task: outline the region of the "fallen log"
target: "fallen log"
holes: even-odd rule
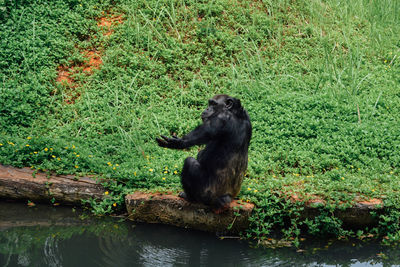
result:
[[[28,168],[17,168],[0,165],[0,199],[31,200],[29,201],[60,203],[65,204],[81,205],[82,201],[90,198],[99,199],[103,198],[105,190],[102,186],[92,179],[88,177],[77,177],[70,175],[50,175],[40,172],[34,173],[34,171]]]
[[[344,208],[337,208],[332,211],[332,215],[341,220],[343,224],[346,228],[355,229],[362,229],[366,227],[375,227],[378,223],[378,217],[374,215],[374,213],[378,214],[383,211],[383,201],[379,199],[374,198],[370,199],[363,199],[359,198],[354,199],[354,203],[350,207]],[[326,201],[322,199],[316,198],[311,199],[306,201],[303,201],[295,194],[289,197],[292,203],[299,202],[303,202],[303,209],[300,215],[301,219],[313,219],[318,216],[319,216],[321,212],[320,208],[326,206]]]
[[[215,214],[208,206],[196,203],[191,203],[177,196],[157,193],[150,193],[136,192],[126,196],[125,201],[130,220],[151,223],[159,223],[172,225],[182,227],[196,229],[210,232],[236,234],[248,228],[249,224],[249,217],[254,207],[252,203],[241,203],[237,201],[232,202],[229,209],[219,214]]]

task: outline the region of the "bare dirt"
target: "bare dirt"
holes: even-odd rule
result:
[[[103,62],[101,57],[103,48],[100,46],[95,47],[90,48],[92,49],[82,50],[80,53],[84,56],[85,60],[81,64],[71,63],[68,65],[60,65],[57,69],[57,74],[56,83],[61,84],[67,89],[66,94],[65,103],[69,104],[73,104],[80,97],[80,93],[78,89],[80,85],[76,79],[74,79],[74,74],[84,73],[87,75],[92,75],[94,71],[100,69]],[[103,36],[110,36],[114,32],[113,27],[119,24],[123,23],[122,15],[117,15],[103,14],[104,16],[97,19],[98,23],[97,24]]]

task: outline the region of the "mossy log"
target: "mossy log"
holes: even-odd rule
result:
[[[41,202],[54,202],[65,204],[80,205],[82,201],[90,198],[101,199],[104,195],[105,190],[102,186],[92,179],[88,177],[77,177],[70,175],[50,175],[40,172],[35,173],[34,171],[28,168],[17,168],[0,165],[0,198],[6,199],[23,200],[27,200]]]
[[[383,210],[383,201],[375,198],[371,199],[366,199],[356,198],[351,206],[346,208],[337,208],[332,212],[334,216],[343,222],[343,226],[347,228],[354,229],[362,229],[366,227],[372,227],[378,225],[378,218],[372,214],[374,213],[380,214]],[[320,215],[320,208],[326,206],[326,201],[322,199],[316,198],[311,199],[307,201],[302,201],[294,194],[288,198],[293,202],[302,202],[304,207],[300,215],[301,219],[313,219]]]
[[[172,225],[182,227],[196,229],[210,232],[236,234],[248,228],[249,224],[249,217],[255,205],[248,203],[242,203],[237,201],[233,201],[228,209],[219,214],[214,213],[210,207],[197,203],[191,203],[175,195],[155,193],[150,193],[136,192],[126,196],[125,201],[130,220],[151,223],[159,223]]]

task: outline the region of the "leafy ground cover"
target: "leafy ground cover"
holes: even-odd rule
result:
[[[94,213],[110,213],[122,206],[124,194],[137,189],[177,192],[180,188],[179,174],[184,158],[197,154],[197,147],[187,151],[176,151],[159,148],[154,140],[160,133],[182,135],[200,123],[199,115],[210,97],[217,93],[225,93],[240,98],[250,115],[253,125],[253,137],[250,148],[248,172],[240,195],[241,200],[254,202],[257,207],[251,227],[244,235],[250,238],[265,238],[278,226],[287,237],[298,239],[302,229],[314,234],[355,235],[363,236],[367,232],[393,240],[400,239],[399,213],[400,167],[400,4],[396,0],[314,1],[258,1],[222,0],[212,1],[136,1],[131,0],[103,1],[3,1],[0,6],[0,163],[79,175],[95,174],[109,179],[109,198],[101,203],[92,203]],[[381,198],[386,209],[377,228],[351,233],[332,213],[332,209],[345,207],[357,199]],[[327,205],[321,208],[321,215],[313,220],[300,220],[297,215],[302,209],[287,197],[294,194],[303,201],[315,198],[326,199]]]

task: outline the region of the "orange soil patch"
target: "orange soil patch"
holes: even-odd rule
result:
[[[82,70],[76,68],[81,67],[83,72],[87,74],[87,75],[91,75],[95,69],[100,69],[102,64],[101,53],[99,50],[102,47],[95,47],[91,50],[85,50],[80,53],[85,57],[85,59],[83,64],[67,66],[62,65],[57,68],[57,75],[56,82],[68,86],[71,90],[78,87],[75,80],[71,76],[72,74],[77,73]],[[117,24],[121,24],[123,22],[122,15],[117,15],[119,16],[104,17],[98,18],[98,27],[100,27],[103,33],[103,36],[110,36],[113,32],[112,27]],[[76,93],[65,101],[68,105],[74,103],[76,99],[80,96],[80,93]],[[71,91],[69,95],[73,95]]]
[[[97,25],[106,31],[102,34],[105,36],[108,36],[112,34],[113,33],[112,26],[117,25],[115,24],[120,24],[123,22],[122,18],[122,15],[117,16],[107,17],[102,17],[98,20],[98,24]]]
[[[74,81],[73,81],[72,77],[70,77],[72,73],[73,69],[73,67],[67,68],[69,67],[63,66],[59,66],[58,69],[58,75],[56,79],[57,82],[60,83],[68,85],[72,85]]]
[[[88,73],[91,74],[94,68],[95,69],[99,69],[102,63],[102,60],[100,56],[100,53],[96,51],[84,51],[85,56],[87,59],[85,62],[83,71]]]

